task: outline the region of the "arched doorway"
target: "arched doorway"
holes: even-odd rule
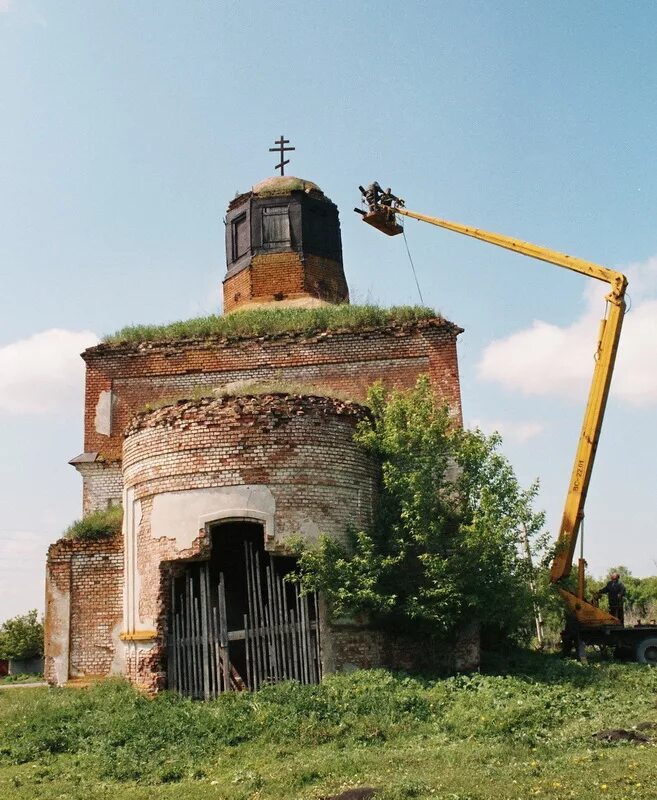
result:
[[[305,683],[317,683],[321,677],[320,643],[317,598],[313,595],[301,596],[296,584],[286,581],[285,577],[294,567],[295,559],[265,552],[262,523],[245,520],[230,521],[210,525],[211,555],[209,560],[176,565],[172,574],[169,622],[168,687],[190,697],[209,699],[226,691],[256,689],[264,683],[292,679]]]

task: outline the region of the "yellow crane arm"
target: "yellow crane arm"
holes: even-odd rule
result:
[[[555,556],[551,569],[551,581],[556,584],[570,574],[597,446],[609,391],[625,309],[626,276],[617,271],[524,241],[411,211],[401,206],[388,206],[372,214],[374,227],[381,227],[382,214],[394,223],[394,214],[406,216],[492,244],[603,281],[609,285],[606,318],[601,321],[593,376],[567,494]],[[577,596],[562,587],[558,588],[570,610],[581,624],[619,624],[617,619],[584,600],[584,561],[580,558],[579,583]]]

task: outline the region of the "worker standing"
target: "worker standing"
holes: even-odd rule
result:
[[[596,592],[597,599],[603,594],[607,594],[608,598],[610,614],[615,617],[624,625],[624,601],[626,594],[626,589],[620,578],[619,574],[615,572],[610,575],[608,583],[598,592]]]

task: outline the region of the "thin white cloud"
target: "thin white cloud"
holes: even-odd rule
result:
[[[474,419],[469,422],[467,427],[476,427],[481,429],[484,433],[489,434],[496,432],[500,434],[504,440],[514,442],[523,443],[541,434],[544,428],[541,423],[533,421],[498,420],[480,419]]]
[[[486,347],[478,365],[479,375],[482,379],[498,383],[508,389],[532,396],[545,395],[580,398],[590,381],[594,363],[593,359],[599,323],[604,307],[602,284],[596,283],[585,291],[586,306],[582,316],[570,325],[561,327],[542,321],[535,321],[531,326],[492,343]],[[657,403],[657,256],[645,262],[631,265],[627,268],[630,284],[631,308],[625,319],[612,386],[612,393],[625,403],[637,407],[646,407]]]
[[[10,0],[0,0],[0,13],[8,13],[10,10]]]
[[[45,414],[58,411],[66,407],[72,402],[78,402],[83,384],[84,364],[79,354],[86,348],[98,343],[98,337],[92,331],[78,331],[51,329],[0,347],[0,411],[15,414]]]

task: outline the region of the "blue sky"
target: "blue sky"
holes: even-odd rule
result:
[[[655,474],[657,387],[657,165],[657,6],[652,2],[267,2],[0,0],[0,480],[0,618],[43,605],[43,567],[47,545],[81,512],[81,480],[66,461],[82,450],[81,349],[103,334],[134,322],[160,322],[218,311],[224,260],[222,216],[231,197],[272,173],[276,157],[267,150],[283,132],[295,144],[290,173],[317,181],[341,209],[345,266],[353,299],[387,305],[418,301],[402,240],[379,236],[350,212],[358,199],[357,185],[376,178],[406,198],[410,208],[523,238],[630,272],[632,302],[587,507],[587,556],[594,574],[622,562],[638,574],[657,573]],[[425,301],[465,328],[459,350],[465,419],[505,433],[505,450],[525,483],[539,476],[550,526],[557,528],[580,426],[604,285],[411,221],[406,230]]]

